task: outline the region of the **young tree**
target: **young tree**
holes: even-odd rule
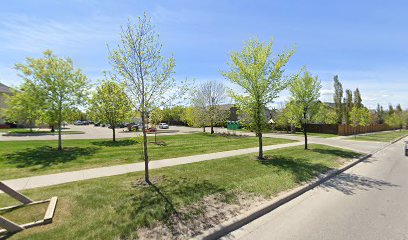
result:
[[[343,108],[342,104],[343,94],[343,88],[341,83],[338,78],[338,75],[335,75],[333,79],[334,81],[334,94],[333,98],[334,98],[335,107],[337,115],[337,123],[340,124],[342,123],[343,119]]]
[[[303,75],[295,78],[290,82],[289,86],[289,90],[291,94],[290,98],[292,102],[297,104],[292,104],[291,110],[299,114],[296,115],[303,115],[299,122],[302,122],[305,142],[305,150],[309,149],[308,148],[307,139],[307,123],[312,119],[315,114],[319,109],[319,104],[318,100],[320,96],[321,84],[317,77],[314,77],[307,71],[305,69]]]
[[[355,105],[350,113],[350,125],[354,127],[355,128],[359,126],[366,126],[370,124],[371,120],[371,115],[370,111],[366,108],[364,107],[360,107],[360,108]]]
[[[224,103],[226,96],[226,92],[225,87],[222,83],[218,83],[214,81],[209,81],[200,85],[193,95],[192,99],[193,105],[202,110],[204,115],[206,115],[208,119],[209,125],[211,128],[211,134],[215,133],[214,132],[214,125],[225,121],[227,117],[227,112],[221,108],[220,104]]]
[[[25,81],[21,87],[17,90],[12,89],[12,95],[5,95],[5,105],[8,107],[3,110],[7,120],[10,122],[14,122],[22,124],[29,126],[31,133],[33,127],[41,114],[43,103],[43,98],[39,95],[39,91],[34,84],[30,81]]]
[[[157,127],[162,121],[164,116],[163,111],[159,108],[157,108],[150,112],[149,117],[149,122],[154,126],[152,127],[156,128],[155,135],[155,144],[157,144]]]
[[[127,96],[124,90],[124,86],[116,82],[109,79],[107,79],[100,82],[92,96],[91,101],[90,112],[95,120],[101,121],[109,124],[112,130],[112,139],[114,143],[116,141],[115,130],[118,126],[129,118],[132,109]]]
[[[259,153],[258,158],[263,160],[262,133],[268,126],[268,119],[266,118],[265,111],[267,104],[271,103],[286,86],[286,81],[283,77],[283,68],[295,51],[283,52],[272,59],[272,41],[268,43],[261,42],[257,39],[250,39],[245,45],[241,52],[232,52],[230,55],[229,71],[223,72],[223,76],[239,86],[243,89],[244,93],[243,95],[236,92],[230,91],[230,94],[246,117],[246,127],[257,134],[259,141]]]
[[[61,133],[64,111],[75,106],[83,104],[83,100],[86,96],[88,88],[87,78],[80,70],[74,68],[72,60],[68,58],[63,59],[53,54],[51,50],[46,50],[41,58],[36,59],[32,58],[26,58],[26,64],[16,64],[15,68],[20,72],[20,76],[26,81],[31,81],[39,91],[39,94],[43,97],[44,101],[45,117],[50,122],[56,123],[58,127],[58,150],[62,151],[62,140]]]
[[[175,80],[172,76],[174,74],[175,60],[172,56],[168,58],[163,57],[162,52],[162,46],[160,43],[154,27],[151,23],[150,18],[145,13],[143,17],[139,17],[138,22],[134,24],[130,22],[122,28],[121,37],[121,41],[115,50],[110,51],[110,61],[118,77],[117,79],[125,84],[128,97],[131,99],[131,103],[140,114],[143,123],[145,123],[149,112],[155,108],[164,106],[181,97],[185,90],[185,85],[181,85],[184,87],[178,87]],[[145,166],[145,181],[150,184],[149,175],[149,164],[148,145],[145,125],[142,123],[143,143],[143,147]]]

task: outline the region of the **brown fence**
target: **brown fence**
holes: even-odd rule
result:
[[[307,128],[308,132],[315,133],[325,133],[334,134],[338,134],[338,125],[336,124],[308,124]]]
[[[343,125],[345,124],[341,125],[338,125],[338,135],[344,136],[356,134],[366,133],[384,131],[391,130],[395,130],[396,128],[388,126],[389,125],[383,124],[373,124],[363,127],[364,126],[353,127],[349,125]]]

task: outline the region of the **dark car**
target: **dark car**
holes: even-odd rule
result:
[[[408,142],[406,142],[405,147],[405,156],[408,156]]]

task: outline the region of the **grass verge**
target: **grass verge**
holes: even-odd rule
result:
[[[109,139],[99,139],[95,140],[64,140],[63,145],[64,149],[61,153],[57,151],[57,141],[6,141],[0,142],[1,146],[0,151],[0,180],[16,178],[67,171],[122,164],[139,162],[143,161],[142,143],[141,139],[121,139],[114,143]],[[155,160],[209,153],[254,147],[258,145],[258,139],[254,137],[222,136],[211,135],[209,134],[198,133],[196,134],[190,134],[162,136],[158,136],[157,139],[161,144],[150,143],[149,148],[149,152],[150,160]],[[284,139],[264,138],[264,145],[270,145],[288,143],[293,141]],[[148,136],[149,141],[154,141],[154,136]]]
[[[302,146],[264,152],[267,160],[258,161],[255,154],[251,154],[166,168],[151,171],[153,186],[147,186],[140,184],[143,174],[142,172],[84,181],[26,191],[22,192],[33,199],[45,199],[51,196],[59,196],[59,201],[56,211],[56,215],[52,224],[26,230],[13,236],[12,239],[132,239],[142,236],[153,229],[160,229],[159,235],[146,235],[152,237],[172,238],[180,237],[178,229],[185,229],[186,238],[222,221],[227,217],[231,217],[231,213],[224,215],[223,209],[228,209],[228,206],[239,205],[236,200],[243,196],[269,198],[281,192],[295,187],[304,182],[312,179],[319,174],[342,164],[346,160],[360,155],[347,150],[321,145],[310,144],[310,150],[305,151]],[[0,206],[12,203],[0,194]],[[197,219],[205,225],[199,225],[189,224]],[[215,201],[207,202],[209,196],[218,196]],[[242,207],[230,212],[237,214]],[[208,210],[208,206],[213,206],[212,210]]]
[[[380,132],[367,134],[365,135],[359,135],[347,138],[350,140],[365,141],[390,142],[398,138],[408,135],[408,130],[401,130],[403,131],[397,130],[399,131]]]
[[[46,203],[41,203],[32,205],[24,206],[10,210],[5,211],[5,210],[0,211],[0,215],[18,224],[23,224],[37,221],[43,219],[47,208],[49,203],[50,202],[44,202]]]

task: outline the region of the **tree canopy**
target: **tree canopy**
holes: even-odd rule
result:
[[[263,159],[262,140],[262,133],[268,126],[268,120],[265,114],[265,110],[268,104],[272,103],[282,90],[286,88],[287,80],[283,75],[284,67],[287,63],[294,52],[294,50],[284,52],[272,57],[272,41],[268,42],[261,42],[255,38],[246,42],[242,50],[237,52],[235,51],[230,53],[229,70],[222,72],[223,76],[243,89],[243,94],[234,91],[230,91],[230,95],[237,105],[244,116],[243,123],[247,128],[256,133],[259,139],[259,159]]]

